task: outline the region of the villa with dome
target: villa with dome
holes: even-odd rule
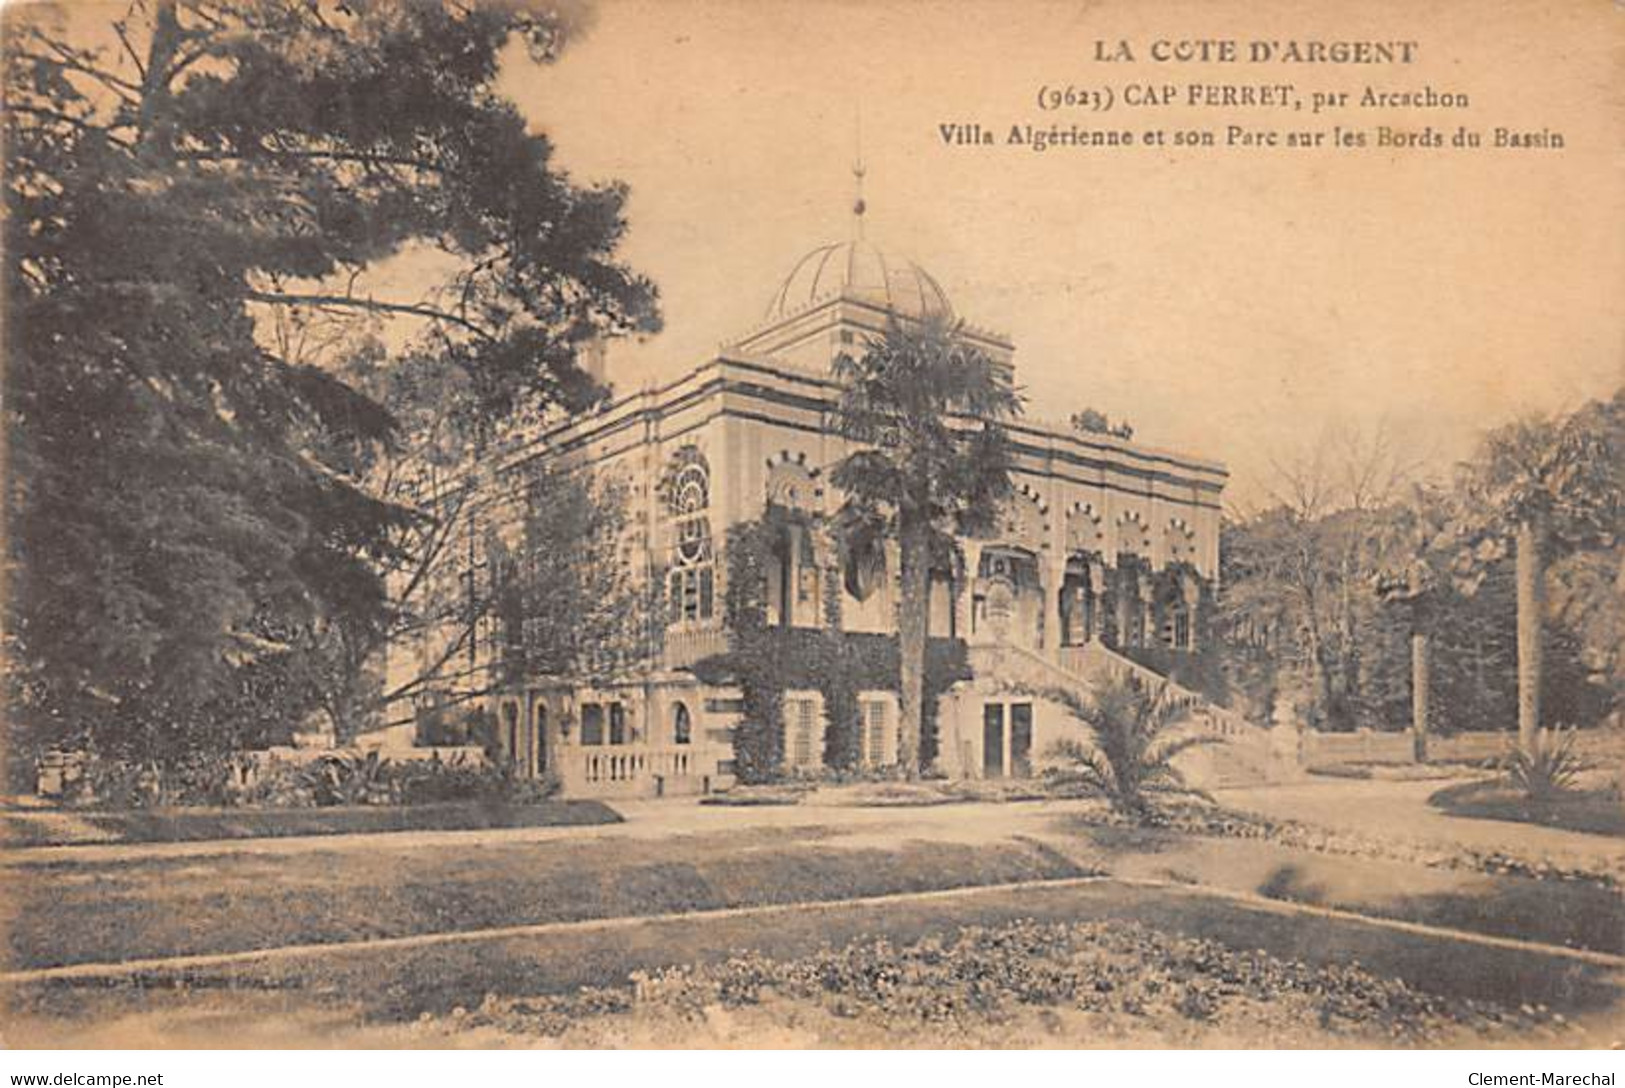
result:
[[[611,680],[528,675],[498,690],[490,700],[501,748],[524,776],[555,775],[571,795],[658,795],[707,791],[730,784],[736,770],[733,738],[744,706],[739,687],[699,666],[728,650],[724,603],[729,527],[761,519],[770,507],[828,518],[843,502],[827,478],[850,445],[831,425],[838,394],[830,374],[832,360],[885,330],[889,319],[954,316],[966,337],[1014,377],[1015,347],[1006,336],[963,320],[938,281],[913,262],[882,252],[859,232],[852,240],[820,246],[800,257],[764,295],[763,320],[672,381],[621,396],[535,436],[494,471],[500,475],[542,458],[619,476],[630,485],[629,559],[640,576],[661,581],[662,631],[647,663]],[[933,576],[930,634],[959,648],[961,671],[935,702],[935,766],[951,777],[997,777],[1030,775],[1048,745],[1076,725],[1033,692],[1088,683],[1104,669],[1140,670],[1200,649],[1217,572],[1220,511],[1227,471],[1213,461],[1049,423],[1018,420],[1010,425],[1016,491],[993,536],[962,541],[963,563]],[[895,632],[897,556],[886,551],[859,564],[807,521],[788,520],[768,581],[768,626],[885,637]],[[782,694],[782,760],[785,773],[814,773],[825,759],[825,693],[791,687]],[[859,763],[882,768],[896,760],[898,709],[894,678],[857,692]],[[1205,725],[1240,735],[1262,733],[1214,708]]]

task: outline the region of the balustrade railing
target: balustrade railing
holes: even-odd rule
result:
[[[1115,679],[1130,675],[1155,688],[1166,685],[1171,695],[1193,702],[1198,711],[1199,722],[1207,732],[1227,737],[1251,736],[1259,728],[1234,711],[1216,704],[1200,694],[1174,682],[1156,671],[1097,642],[1091,642],[1079,646],[1061,647],[1059,655],[1059,665],[1069,672],[1084,676],[1101,672]]]
[[[672,782],[716,773],[717,753],[710,745],[678,745],[647,747],[627,745],[611,746],[573,747],[560,753],[559,769],[566,783],[599,786],[618,783],[651,782],[657,778]]]
[[[1196,749],[1189,757],[1206,763],[1211,781],[1221,784],[1287,780],[1296,774],[1296,756],[1276,749],[1272,734],[1232,710],[1214,704],[1200,694],[1171,681],[1154,670],[1095,642],[1073,647],[1063,647],[1052,656],[1020,646],[970,647],[970,664],[977,674],[998,678],[1009,684],[1040,688],[1055,683],[1074,688],[1088,685],[1090,678],[1136,676],[1151,686],[1164,686],[1172,696],[1190,705],[1192,727],[1224,741],[1223,745]]]
[[[708,657],[726,652],[728,647],[726,632],[721,625],[707,627],[672,627],[665,632],[663,658],[665,666],[669,668],[679,668],[691,665]]]

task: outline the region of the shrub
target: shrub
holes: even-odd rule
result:
[[[1572,788],[1581,773],[1589,769],[1590,765],[1577,750],[1577,734],[1575,730],[1559,728],[1552,731],[1542,731],[1536,734],[1532,750],[1516,749],[1509,754],[1507,761],[1508,776],[1512,785],[1533,800],[1546,800],[1559,796]]]
[[[436,753],[426,760],[394,761],[378,752],[327,751],[309,762],[273,759],[256,767],[246,755],[196,756],[170,766],[89,757],[69,799],[73,803],[121,810],[161,805],[225,807],[243,805],[277,808],[417,804],[474,801],[519,804],[540,802],[558,793],[559,783],[552,775],[540,780],[525,779],[507,762],[493,763],[470,758],[462,752],[445,761]]]
[[[398,764],[399,802],[408,804],[476,800],[498,803],[533,803],[548,799],[558,792],[560,785],[557,778],[550,774],[540,779],[531,779],[521,776],[510,762],[479,762],[457,753],[449,760],[441,760],[437,752],[429,760]]]
[[[345,752],[326,753],[301,769],[317,806],[376,804],[386,804],[394,799],[397,777],[375,750],[365,754]]]
[[[1103,680],[1087,701],[1067,689],[1056,689],[1042,694],[1065,707],[1072,715],[1094,727],[1093,747],[1066,740],[1055,745],[1051,754],[1064,764],[1047,772],[1052,785],[1062,788],[1079,787],[1104,796],[1114,810],[1141,822],[1153,822],[1158,816],[1151,797],[1155,793],[1180,793],[1206,796],[1189,786],[1172,762],[1177,755],[1193,747],[1217,742],[1217,738],[1202,734],[1172,735],[1188,714],[1188,704],[1173,697],[1165,684],[1150,690],[1132,675]]]
[[[95,755],[87,755],[81,763],[81,773],[66,790],[65,799],[75,806],[101,806],[121,808],[143,808],[159,803],[161,792],[156,769],[151,765],[111,759]]]
[[[170,762],[122,760],[87,752],[80,761],[80,774],[69,783],[64,799],[71,805],[131,809],[168,805],[203,805],[220,807],[240,803],[248,792],[250,761],[242,754],[190,753]]]

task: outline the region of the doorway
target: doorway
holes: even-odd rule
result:
[[[997,703],[984,704],[983,749],[983,776],[989,778],[1002,777],[1004,773],[1004,749],[1005,709],[1003,704]]]
[[[1014,703],[1009,706],[1010,730],[1010,753],[1011,773],[1014,777],[1025,778],[1032,776],[1032,761],[1031,757],[1033,722],[1033,707],[1031,703]]]

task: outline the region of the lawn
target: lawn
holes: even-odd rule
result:
[[[1612,885],[1427,865],[1416,859],[1358,856],[1261,839],[1098,825],[1089,805],[1074,802],[886,809],[854,808],[725,810],[654,806],[626,824],[567,835],[352,836],[335,840],[60,850],[0,858],[10,894],[10,967],[25,968],[314,945],[270,958],[8,985],[12,1019],[46,1035],[119,1025],[217,1046],[200,1024],[254,1025],[253,1031],[332,1031],[341,1045],[385,1033],[384,1045],[435,1045],[435,1024],[454,1010],[629,984],[634,972],[721,962],[740,949],[787,963],[875,935],[900,944],[950,936],[965,924],[1112,922],[1321,968],[1356,960],[1376,976],[1443,999],[1546,1004],[1572,1017],[1615,1006],[1619,980],[1605,962],[1475,942],[1303,910],[1305,906],[1611,953],[1625,951],[1625,903]],[[1055,1044],[1177,1038],[1191,1045],[1263,1042],[1269,1018],[1140,1020],[1132,1009],[1055,1009]],[[776,998],[726,1014],[821,1024],[814,1037],[859,1046],[880,1038],[866,1019],[845,1036],[840,1015],[806,998]],[[1009,1041],[1038,1046],[1053,1022],[1018,1001],[1006,1011],[1022,1024]],[[606,1034],[678,1030],[660,1009],[645,1022],[604,1021]],[[961,888],[948,898],[852,903],[855,898]],[[370,939],[472,933],[451,942],[365,945]],[[1128,881],[985,887],[1107,873]],[[1306,1025],[1300,1045],[1336,1045],[1345,1035]],[[546,932],[477,935],[483,929],[563,922]],[[911,1046],[944,1040],[929,1023],[906,1037]],[[429,1013],[425,1037],[389,1034]],[[514,1039],[552,1045],[560,1040],[524,1029]],[[294,1045],[300,1039],[264,1036],[266,1045]],[[479,1031],[508,1032],[494,1018]],[[966,1030],[995,1032],[992,1019]]]
[[[720,918],[650,920],[469,943],[370,950],[143,975],[120,981],[56,982],[13,987],[8,994],[12,1044],[98,1046],[371,1045],[934,1045],[1077,1046],[1599,1045],[1561,1025],[1616,1024],[1621,982],[1616,971],[1531,950],[1479,945],[1209,896],[1200,889],[1129,886],[1106,881],[1069,886],[970,890],[956,897],[779,909]],[[1085,956],[1043,1001],[1031,983],[1060,970],[1019,952],[998,968],[985,956],[953,965],[976,995],[944,990],[953,1017],[934,1018],[919,984],[877,1014],[872,1001],[842,982],[827,995],[758,986],[755,1003],[690,999],[733,960],[776,961],[794,975],[849,946],[904,948],[922,942],[951,943],[966,925],[997,929],[1021,920],[1046,926],[1090,926],[1077,950]],[[632,1011],[638,980],[672,968],[698,975],[701,985]],[[561,1009],[572,1031],[557,1037]]]
[[[1179,882],[1374,917],[1625,955],[1625,900],[1616,888],[1580,881],[1555,881],[1424,866],[1380,856],[1357,856],[1294,848],[1266,840],[1197,837],[1170,829],[1139,829],[1084,826],[1076,830],[1090,842],[1089,853],[1074,855],[1119,876]]]
[[[370,939],[524,924],[818,900],[1082,875],[1088,870],[1037,844],[1002,843],[997,846],[903,841],[883,849],[828,845],[821,829],[762,829],[662,839],[617,838],[528,842],[494,841],[396,845],[382,835],[362,849],[309,849],[291,855],[241,852],[99,861],[56,860],[19,866],[7,877],[14,917],[9,932],[11,966],[19,968]]]
[[[1450,815],[1531,824],[1598,835],[1625,838],[1625,800],[1612,788],[1577,789],[1546,799],[1533,799],[1501,780],[1467,783],[1442,789],[1429,797],[1429,804]]]

